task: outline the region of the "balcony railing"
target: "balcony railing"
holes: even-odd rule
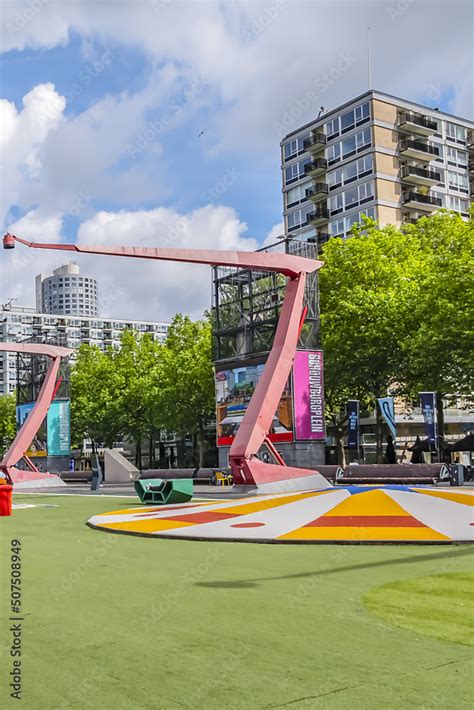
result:
[[[328,210],[326,206],[322,206],[307,215],[307,221],[312,224],[320,222],[324,222],[329,220],[329,214]]]
[[[439,148],[434,145],[434,144],[422,141],[416,140],[411,140],[407,139],[400,142],[400,152],[409,152],[409,151],[425,153],[435,157],[439,157]]]
[[[405,204],[410,202],[414,202],[433,207],[438,208],[442,207],[442,199],[429,195],[425,195],[421,193],[414,192],[410,192],[404,196],[403,203]]]
[[[316,132],[311,134],[309,138],[305,139],[303,144],[304,150],[310,150],[321,149],[326,145],[327,139],[325,134],[320,132]]]
[[[439,183],[441,180],[441,173],[435,170],[409,165],[403,167],[401,171],[401,179],[412,176]]]
[[[306,197],[310,199],[321,198],[328,195],[329,189],[327,183],[317,183],[311,187],[306,189]]]
[[[305,175],[308,175],[312,173],[318,172],[322,172],[326,171],[327,167],[327,160],[323,158],[319,158],[310,162],[305,165]]]
[[[399,123],[401,125],[408,124],[412,124],[420,128],[425,129],[433,133],[438,130],[438,125],[436,121],[426,116],[413,113],[414,112],[403,112],[400,114]]]

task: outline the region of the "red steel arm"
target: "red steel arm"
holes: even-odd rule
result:
[[[17,241],[31,248],[47,249],[94,254],[202,264],[277,272],[288,277],[286,292],[273,344],[262,375],[257,385],[231,448],[229,457],[235,483],[254,485],[313,475],[316,471],[260,462],[256,457],[261,446],[265,442],[286,383],[290,374],[302,323],[302,308],[306,276],[323,266],[322,262],[283,253],[250,252],[142,247],[94,247],[70,244],[52,244],[31,242],[7,233],[3,239],[4,248],[12,249]]]
[[[0,470],[6,471],[9,475],[9,470],[18,463],[28,449],[46,416],[54,394],[61,358],[71,355],[73,351],[69,349],[44,344],[14,343],[0,343],[0,351],[7,351],[21,353],[45,355],[52,360],[35,404],[19,431],[15,439],[6,453],[0,465]]]

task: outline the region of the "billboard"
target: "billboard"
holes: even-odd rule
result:
[[[326,440],[324,413],[323,353],[319,350],[313,351],[296,351],[293,367],[293,392],[295,427],[295,439],[300,440]]]
[[[265,364],[261,363],[221,371],[216,373],[215,379],[216,393],[217,423],[217,446],[231,446],[256,386],[263,372]],[[293,416],[290,383],[287,383],[276,412],[270,432],[269,438],[273,443],[286,442],[294,441],[293,426]]]
[[[49,456],[70,456],[70,400],[56,400],[51,403],[47,417],[47,444]]]
[[[25,452],[27,456],[70,456],[70,401],[66,399],[64,400],[54,400],[51,404],[46,417],[34,439],[29,450]],[[21,427],[35,405],[35,402],[29,402],[17,406],[16,410],[17,424],[18,429]]]

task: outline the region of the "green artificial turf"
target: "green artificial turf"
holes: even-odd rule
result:
[[[448,573],[439,575],[422,577],[387,584],[369,591],[364,598],[364,603],[369,611],[392,624],[440,639],[469,646],[474,644],[474,607],[473,603],[474,581],[474,571],[465,573]]]
[[[159,709],[227,710],[260,708],[381,710],[407,708],[470,708],[474,691],[472,651],[463,644],[436,639],[422,633],[388,623],[367,610],[362,600],[373,588],[440,574],[463,575],[474,568],[470,546],[394,546],[269,545],[162,540],[104,533],[84,526],[92,514],[130,506],[130,499],[97,497],[15,496],[15,501],[58,506],[16,510],[11,518],[0,519],[0,706],[8,708],[19,701],[9,699],[9,591],[8,575],[10,539],[17,537],[22,543],[23,587],[23,693],[21,707],[35,709],[98,708],[102,710]],[[426,594],[431,615],[451,626],[450,600],[437,588],[433,596]],[[457,631],[453,638],[463,641],[463,631]]]

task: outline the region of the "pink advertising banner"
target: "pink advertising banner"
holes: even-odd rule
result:
[[[325,440],[324,401],[323,368],[323,351],[296,351],[293,368],[293,390],[295,425],[295,439],[300,440]]]

